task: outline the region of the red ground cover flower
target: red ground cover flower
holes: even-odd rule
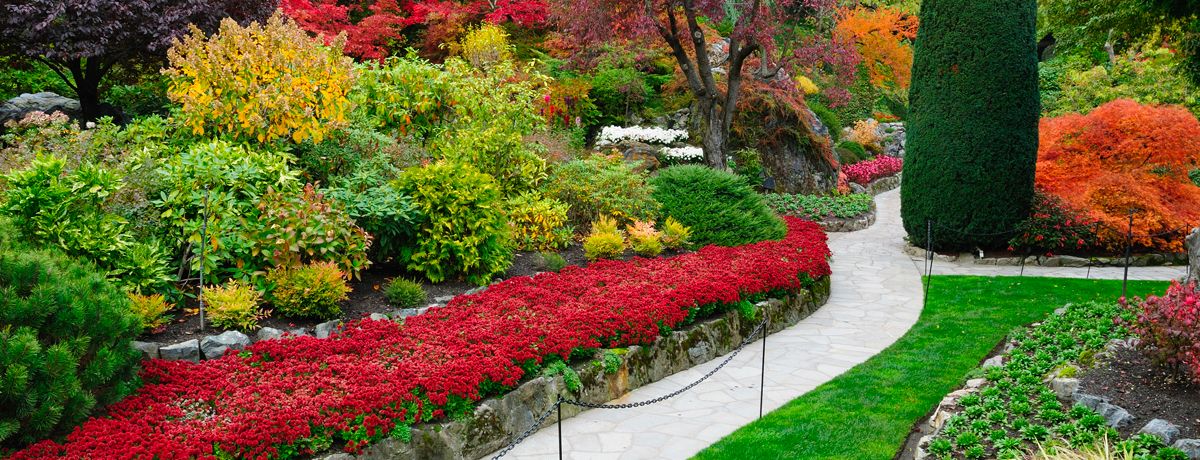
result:
[[[881,155],[874,159],[861,162],[846,166],[842,170],[849,181],[863,185],[866,185],[877,179],[894,175],[902,172],[903,160],[899,158]]]
[[[398,425],[442,416],[447,405],[481,399],[481,388],[515,387],[524,375],[521,364],[553,355],[566,357],[577,348],[614,347],[653,342],[661,326],[678,326],[695,308],[716,303],[734,303],[745,296],[802,289],[805,280],[829,276],[827,237],[815,223],[786,217],[790,233],[783,239],[730,248],[713,246],[672,258],[595,262],[585,268],[569,267],[557,273],[509,279],[477,294],[457,297],[446,306],[407,320],[406,324],[366,320],[349,323],[343,332],[325,340],[306,337],[256,343],[243,352],[198,364],[155,360],[146,363],[142,375],[145,385],[138,393],[111,407],[107,416],[91,418],[60,443],[44,441],[15,454],[13,460],[57,458],[120,459],[151,458],[168,459],[232,457],[239,458],[288,458],[325,448],[331,441],[352,451],[389,434]]]

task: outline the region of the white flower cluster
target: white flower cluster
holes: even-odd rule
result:
[[[685,146],[683,147],[670,147],[662,150],[662,154],[668,158],[686,161],[700,160],[704,158],[704,153],[702,148],[693,146]]]
[[[602,128],[596,142],[598,146],[612,145],[625,141],[633,141],[651,144],[668,145],[678,142],[686,141],[688,137],[687,131],[648,127],[630,127],[609,126]]]

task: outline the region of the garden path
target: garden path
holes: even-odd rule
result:
[[[877,196],[877,224],[859,232],[830,234],[829,244],[832,252],[832,293],[828,303],[793,327],[768,336],[765,411],[773,410],[874,356],[904,335],[920,316],[923,294],[921,283],[922,260],[904,253],[904,231],[901,224],[899,190],[894,190]],[[757,418],[762,342],[754,342],[722,370],[690,391],[658,404],[623,410],[591,409],[562,423],[564,459],[681,459],[689,457]],[[722,357],[635,390],[612,403],[640,402],[670,393],[698,379],[721,361]],[[549,459],[558,457],[558,429],[552,425],[530,436],[504,457],[510,459]],[[934,264],[934,274],[1017,275],[1020,268],[939,262]],[[1185,275],[1184,267],[1131,268],[1131,279],[1171,279]],[[1025,276],[1086,277],[1086,268],[1025,267]],[[1094,278],[1121,278],[1121,269],[1095,267],[1089,275]]]

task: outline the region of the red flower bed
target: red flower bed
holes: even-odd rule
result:
[[[899,158],[881,155],[874,159],[853,164],[844,167],[842,171],[850,182],[866,185],[877,179],[895,175],[902,172],[903,160]]]
[[[1149,296],[1144,300],[1135,298],[1132,303],[1122,300],[1122,305],[1136,314],[1136,319],[1128,323],[1129,328],[1141,339],[1137,346],[1159,363],[1178,370],[1200,385],[1200,291],[1195,283],[1181,284],[1174,280],[1164,296]]]
[[[154,360],[146,363],[142,376],[146,385],[136,394],[110,407],[108,417],[95,417],[79,427],[61,444],[46,440],[17,453],[12,459],[68,458],[111,459],[154,458],[162,459],[211,458],[222,455],[238,458],[288,458],[335,443],[352,452],[391,433],[396,426],[441,416],[481,398],[481,387],[491,392],[518,384],[524,373],[520,365],[552,355],[567,357],[574,349],[649,344],[659,333],[660,326],[679,326],[699,306],[734,303],[744,296],[801,289],[805,279],[829,276],[827,237],[815,223],[787,217],[789,233],[784,239],[731,248],[713,247],[672,258],[596,262],[585,268],[569,267],[559,272],[509,279],[478,294],[457,297],[447,305],[399,325],[393,322],[364,320],[347,324],[346,331],[325,341],[308,337],[256,343],[245,352],[198,364]]]

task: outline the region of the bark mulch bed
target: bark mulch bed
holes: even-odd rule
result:
[[[1080,391],[1086,393],[1109,398],[1113,404],[1125,409],[1137,417],[1137,421],[1120,431],[1123,436],[1128,436],[1138,431],[1147,422],[1156,418],[1166,419],[1181,429],[1181,438],[1200,438],[1200,385],[1190,382],[1183,373],[1157,364],[1140,351],[1128,348],[1120,348],[1105,362],[1096,368],[1085,371],[1080,376]]]

